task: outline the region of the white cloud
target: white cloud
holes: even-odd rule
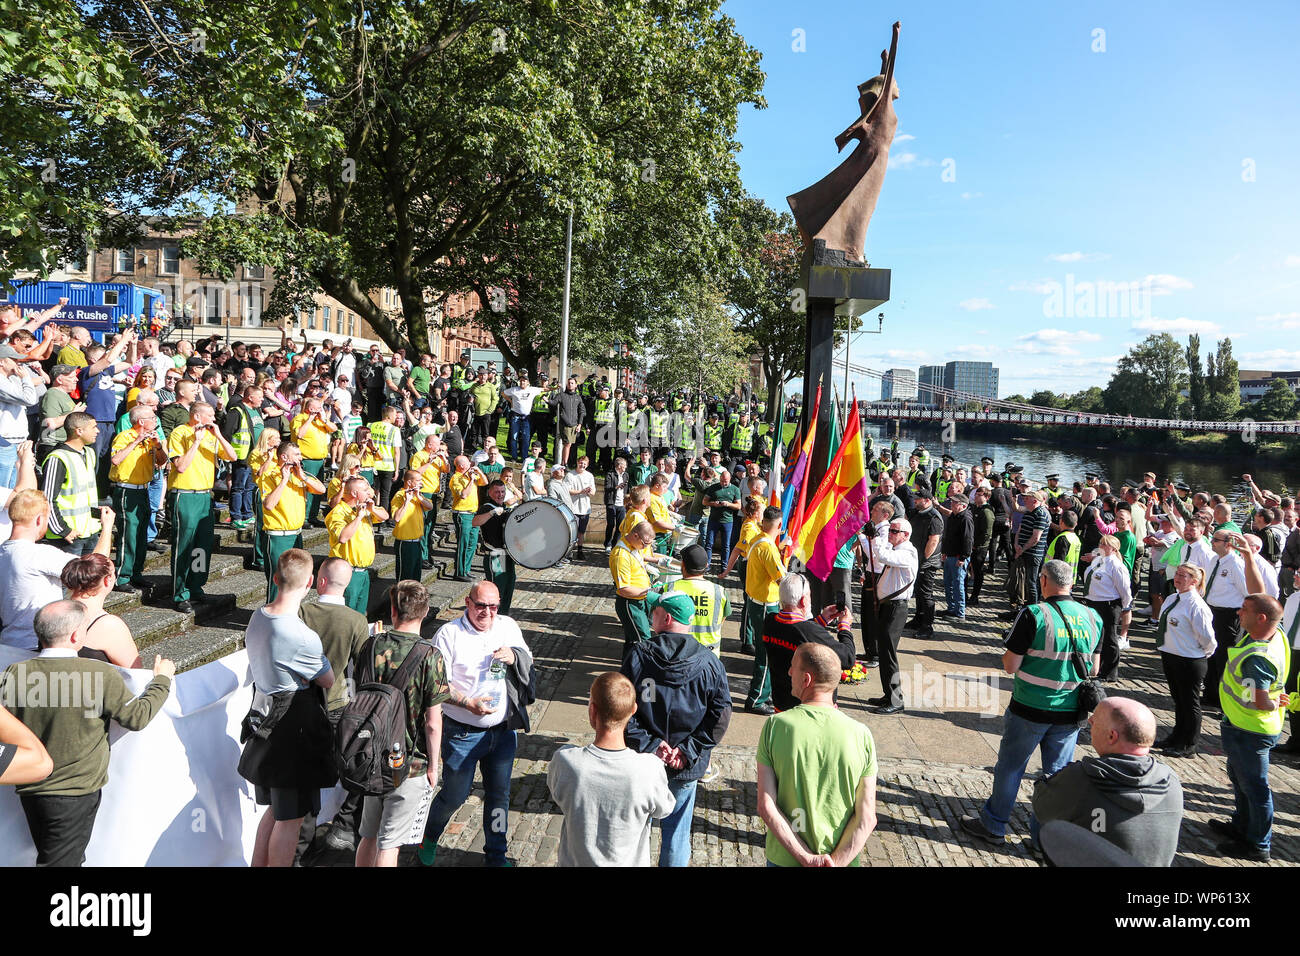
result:
[[[1194,288],[1193,283],[1184,278],[1168,274],[1149,274],[1139,281],[1140,286],[1149,286],[1152,295],[1168,295],[1177,290],[1184,290]]]
[[[1048,278],[1030,281],[1023,280],[1015,282],[1008,287],[1011,292],[1031,292],[1041,295],[1049,295],[1061,288],[1061,284],[1055,280]]]
[[[1287,255],[1284,261],[1286,267],[1291,268],[1300,267],[1300,255]]]
[[[1293,330],[1300,329],[1300,312],[1293,312],[1284,313],[1280,312],[1265,316],[1257,316],[1255,321],[1268,326],[1269,331],[1284,330]]]
[[[928,352],[921,350],[890,349],[882,352],[864,356],[861,360],[855,356],[853,360],[856,365],[860,360],[863,364],[873,367],[880,367],[886,363],[906,365],[910,363],[921,364],[928,362],[930,357]]]
[[[906,133],[899,133],[894,138],[893,142],[898,143],[916,140],[914,135]]]
[[[1066,253],[1049,255],[1047,258],[1052,261],[1067,263],[1086,261],[1096,261],[1101,259],[1108,258],[1107,254],[1101,253],[1086,253],[1079,251]]]
[[[1005,348],[1000,346],[993,346],[977,344],[968,344],[954,347],[948,350],[950,354],[976,359],[992,359],[1005,354]]]
[[[1016,338],[1017,344],[1012,347],[1014,351],[1031,354],[1075,355],[1078,351],[1073,347],[1079,343],[1100,341],[1101,336],[1095,333],[1079,330],[1045,329]]]
[[[996,308],[988,298],[969,298],[959,303],[959,307],[967,311],[975,311],[992,309]]]
[[[1182,335],[1189,334],[1215,334],[1221,330],[1221,326],[1208,320],[1193,320],[1186,317],[1167,319],[1156,317],[1136,320],[1131,326],[1132,330],[1155,332],[1165,332]]]
[[[1300,351],[1276,349],[1242,354],[1238,359],[1240,366],[1251,368],[1281,370],[1300,369]]]
[[[905,169],[910,168],[915,165],[918,159],[918,154],[911,152],[906,152],[897,154],[891,153],[888,162],[888,168],[896,168]]]

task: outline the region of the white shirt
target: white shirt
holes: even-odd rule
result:
[[[524,496],[526,501],[545,496],[545,490],[544,479],[540,472],[533,471],[526,473],[523,477],[523,488]]]
[[[335,381],[339,375],[346,375],[350,385],[356,385],[356,359],[355,352],[341,352],[334,371]]]
[[[60,575],[73,556],[50,545],[23,540],[9,540],[0,545],[0,619],[5,623],[0,635],[0,644],[36,651],[38,643],[32,624],[36,613],[47,604],[64,598]]]
[[[588,471],[581,473],[574,471],[565,476],[572,492],[584,490],[589,490],[594,494],[595,487],[593,475]],[[591,512],[591,495],[584,495],[572,494],[573,512],[578,516],[587,515]]]
[[[883,599],[907,601],[912,595],[919,565],[918,552],[908,539],[898,546],[891,546],[884,535],[878,534],[875,538],[867,539],[860,537],[860,541],[866,541],[865,547],[870,547],[872,554],[868,557],[867,567],[873,566],[881,572],[875,591]]]
[[[534,401],[537,395],[543,391],[542,387],[532,386],[518,386],[503,390],[502,395],[507,398],[510,404],[510,409],[514,414],[527,415],[531,413]]]
[[[144,359],[143,362],[154,370],[156,378],[156,383],[155,388],[164,387],[166,373],[175,368],[173,357],[164,355],[160,353]]]
[[[1205,571],[1207,576],[1217,557],[1205,539],[1202,538],[1193,543],[1187,543],[1183,550],[1182,563],[1189,563],[1200,567]],[[1170,580],[1173,574],[1169,574]]]
[[[1284,616],[1282,622],[1282,628],[1285,633],[1290,634],[1298,612],[1300,612],[1300,590],[1296,590],[1289,596],[1284,606]],[[1292,640],[1292,649],[1300,649],[1300,628],[1297,628],[1296,633]]]
[[[1132,604],[1132,596],[1128,570],[1122,559],[1117,555],[1102,555],[1098,551],[1098,557],[1091,562],[1084,576],[1084,599],[1102,602],[1119,600],[1126,609]]]
[[[475,629],[463,613],[459,618],[442,626],[435,635],[433,642],[445,658],[449,685],[470,698],[481,697],[490,691],[489,671],[495,649],[502,647],[528,648],[518,624],[508,616],[497,614],[490,630],[481,632]],[[485,728],[497,725],[505,719],[506,709],[503,698],[502,706],[487,715],[479,715],[448,702],[442,705],[446,714],[460,723]],[[445,737],[450,732],[444,728]]]
[[[12,531],[12,524],[7,511],[7,507],[13,493],[13,489],[8,487],[0,486],[0,543],[8,541]]]
[[[1178,536],[1172,532],[1162,532],[1157,529],[1150,532],[1149,536],[1154,538],[1160,543],[1149,546],[1149,554],[1152,567],[1172,580],[1173,570],[1162,565],[1161,561],[1170,546]]]
[[[1278,575],[1277,570],[1273,564],[1265,559],[1258,553],[1252,553],[1251,557],[1263,582],[1265,593],[1277,600],[1279,596]]]
[[[1207,604],[1214,608],[1240,608],[1249,592],[1245,581],[1244,564],[1240,556],[1233,551],[1221,558],[1217,554],[1206,571],[1206,579],[1203,593]]]
[[[1165,628],[1164,638],[1157,650],[1178,656],[1192,658],[1210,657],[1218,646],[1214,633],[1212,612],[1197,590],[1193,588],[1185,593],[1176,592],[1164,600],[1160,620]]]
[[[17,374],[0,378],[0,436],[16,444],[27,439],[29,428],[26,409],[40,401],[47,389],[45,385],[32,377]]]

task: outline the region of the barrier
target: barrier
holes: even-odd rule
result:
[[[257,826],[264,809],[254,806],[253,787],[238,774],[240,724],[249,707],[252,691],[246,651],[241,651],[176,676],[164,709],[140,732],[127,732],[111,723],[109,772],[86,858],[86,866],[248,866],[251,860]],[[37,855],[14,787],[0,787],[0,866],[33,866]],[[331,818],[344,796],[341,786],[322,793],[322,821]],[[139,694],[152,676],[147,670],[121,670],[132,692]],[[0,647],[0,670],[35,655],[14,648]]]

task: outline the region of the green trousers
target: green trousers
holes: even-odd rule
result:
[[[344,601],[346,605],[364,615],[368,615],[368,606],[370,586],[370,579],[369,568],[354,568],[352,577],[344,593]]]
[[[459,577],[468,577],[472,567],[472,562],[477,546],[479,534],[479,529],[472,525],[473,513],[464,511],[454,511],[457,539],[457,545],[455,567],[455,574]]]
[[[650,639],[651,633],[648,610],[644,599],[632,600],[616,595],[615,606],[616,615],[623,626],[625,640],[623,654],[624,659],[634,646],[640,642]]]
[[[746,700],[746,707],[756,707],[770,702],[771,695],[770,672],[767,658],[766,645],[762,639],[763,620],[767,614],[777,612],[780,608],[779,604],[763,604],[746,597],[744,623],[744,633],[753,635],[755,640],[754,647],[755,652],[752,677]]]
[[[254,532],[253,539],[253,559],[254,569],[260,570],[267,566],[266,541],[263,526],[263,512],[261,492],[255,489],[253,495]]]
[[[424,533],[421,540],[422,546],[422,561],[431,561],[431,557],[436,541],[436,531],[435,524],[437,517],[437,506],[439,494],[429,494],[421,493],[421,497],[433,504],[433,508],[424,512]]]
[[[171,569],[173,581],[173,602],[179,602],[203,595],[203,587],[207,582],[214,543],[214,521],[212,511],[213,500],[210,493],[181,493],[173,491]]]
[[[306,521],[317,518],[317,511],[325,496],[312,493],[308,493],[306,507]],[[304,473],[318,479],[323,469],[324,459],[314,459],[302,458]]]
[[[112,485],[110,493],[112,506],[116,514],[114,550],[114,559],[118,580],[139,585],[143,574],[148,544],[148,526],[151,513],[148,488],[134,489]]]
[[[492,551],[485,555],[483,564],[485,580],[489,581],[498,587],[500,599],[500,615],[509,613],[516,582],[516,563],[506,552],[494,558]],[[494,572],[494,565],[500,570]]]
[[[274,575],[278,565],[279,558],[290,549],[302,547],[301,531],[294,535],[269,534],[264,532],[266,547],[265,559],[267,583],[267,603],[272,602],[276,597],[278,589],[274,581]]]
[[[396,579],[418,581],[422,579],[422,565],[423,543],[421,538],[410,540],[394,540],[397,558],[396,571]]]

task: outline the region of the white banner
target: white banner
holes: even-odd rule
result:
[[[86,866],[247,866],[251,859],[258,822],[265,809],[254,806],[253,786],[238,775],[240,726],[252,694],[246,651],[242,651],[175,676],[166,706],[142,731],[128,732],[111,723],[109,775],[86,855]],[[36,852],[14,787],[0,787],[0,866],[29,866],[35,864]],[[322,820],[329,820],[345,796],[341,786],[322,794]],[[153,674],[147,670],[121,671],[133,693],[141,693]],[[0,670],[35,655],[14,648],[0,646]]]

